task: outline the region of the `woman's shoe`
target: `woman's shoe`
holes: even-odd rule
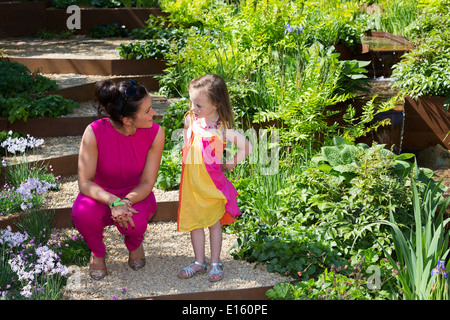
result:
[[[130,267],[132,269],[136,271],[144,267],[146,262],[145,256],[144,258],[132,260],[128,260],[128,264]]]
[[[91,268],[93,257],[92,253],[91,256],[91,261],[89,269],[89,273],[90,277],[94,280],[100,280],[104,278],[107,274],[107,270],[105,269],[93,269]]]
[[[209,281],[213,282],[222,280],[224,275],[223,266],[223,264],[221,263],[211,263],[211,269],[208,277]],[[217,275],[220,277],[211,277],[215,275]]]
[[[205,273],[207,268],[205,264],[200,263],[196,261],[194,261],[194,263],[184,268],[178,273],[178,277],[185,279],[190,278],[198,274],[200,274]],[[201,266],[201,268],[200,270],[196,270],[192,268],[195,265]],[[182,273],[184,270],[184,276]]]
[[[89,274],[92,279],[97,281],[103,279],[107,274],[107,270],[101,269],[95,270],[97,269],[89,269]]]

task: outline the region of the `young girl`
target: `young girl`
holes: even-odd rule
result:
[[[220,262],[220,254],[222,243],[222,234],[221,225],[231,224],[236,216],[241,214],[236,201],[237,191],[224,174],[247,157],[251,151],[251,145],[243,136],[233,129],[234,121],[229,99],[227,87],[223,79],[215,74],[208,74],[192,81],[189,86],[190,104],[190,110],[185,119],[184,142],[182,165],[182,173],[180,187],[178,218],[178,232],[190,232],[195,258],[195,262],[179,271],[178,277],[189,278],[197,274],[206,272],[205,251],[205,237],[204,228],[208,227],[210,233],[211,267],[209,275],[209,281],[217,281],[222,279],[224,274],[223,266]],[[222,162],[222,157],[226,141],[233,143],[239,149],[232,159]]]

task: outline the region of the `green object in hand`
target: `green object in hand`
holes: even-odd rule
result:
[[[112,209],[117,206],[120,205],[124,205],[125,203],[120,200],[122,199],[118,198],[116,199],[115,199],[113,203],[110,205],[110,209]]]

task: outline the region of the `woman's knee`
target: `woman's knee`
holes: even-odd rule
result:
[[[72,210],[72,216],[74,223],[80,225],[80,224],[94,225],[98,225],[103,227],[103,219],[106,213],[107,206],[89,197],[79,194],[77,198],[74,203]]]

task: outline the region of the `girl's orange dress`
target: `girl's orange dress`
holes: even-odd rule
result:
[[[231,224],[241,213],[238,207],[236,198],[238,194],[234,186],[226,177],[222,171],[221,166],[223,153],[226,145],[218,135],[207,132],[201,134],[194,132],[191,119],[191,124],[185,144],[182,151],[182,170],[179,194],[179,203],[177,225],[178,231],[187,232],[195,229],[208,227],[214,225],[219,219],[222,225]]]

